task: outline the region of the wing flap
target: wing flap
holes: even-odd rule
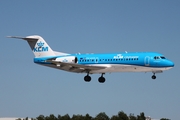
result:
[[[85,65],[74,63],[69,63],[56,61],[52,59],[47,60],[45,61],[49,63],[55,64],[60,67],[68,67],[69,69],[69,71],[75,71],[88,72],[94,70],[98,70],[107,68],[107,66],[101,66],[89,65]]]

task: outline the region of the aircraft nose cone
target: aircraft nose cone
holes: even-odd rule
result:
[[[171,61],[169,61],[168,64],[169,67],[174,67],[174,63]]]

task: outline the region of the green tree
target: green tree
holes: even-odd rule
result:
[[[129,120],[136,120],[138,119],[134,116],[135,115],[131,113],[129,116]]]
[[[24,118],[26,119],[22,119],[24,120],[28,120],[28,117]]]
[[[19,119],[15,119],[17,120],[21,120],[21,118],[17,118]]]
[[[137,116],[137,120],[146,120],[146,118],[144,112],[141,112],[143,113],[139,113],[141,114]]]
[[[123,111],[120,111],[118,114],[119,120],[129,120],[128,115],[127,117],[127,113],[126,115]]]
[[[110,120],[119,120],[119,117],[117,115],[113,115]]]
[[[105,112],[102,112],[98,114],[95,118],[95,120],[110,120],[108,116],[107,116]]]
[[[61,115],[58,115],[57,120],[61,120]]]
[[[72,120],[84,120],[84,117],[81,115],[73,115],[71,119]]]
[[[70,116],[67,114],[63,116],[62,116],[60,120],[71,120]]]
[[[49,114],[51,115],[45,117],[45,120],[57,120],[56,116],[52,115],[54,114]]]
[[[44,115],[39,115],[39,116],[35,118],[38,120],[45,120],[45,119]]]
[[[84,118],[84,120],[92,120],[92,117],[88,114],[86,114]]]
[[[164,118],[159,119],[162,120],[169,120],[171,119]]]
[[[143,112],[139,114],[141,115],[140,116],[142,120],[146,120],[146,118],[144,112]]]

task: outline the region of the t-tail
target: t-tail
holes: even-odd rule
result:
[[[27,41],[31,49],[35,56],[36,57],[42,57],[51,56],[55,56],[60,55],[58,56],[64,55],[68,55],[67,53],[57,52],[53,51],[50,47],[42,37],[37,35],[34,35],[25,37],[12,36],[8,36],[9,38],[13,38],[22,39]]]

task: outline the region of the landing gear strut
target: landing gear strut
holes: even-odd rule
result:
[[[91,76],[90,78],[89,73],[87,73],[87,74],[84,78],[84,79],[86,82],[90,82],[91,80]]]
[[[105,78],[103,76],[104,73],[102,73],[101,78],[100,76],[98,80],[100,83],[104,83],[105,82]]]
[[[155,72],[152,76],[152,79],[156,79],[156,77]]]

